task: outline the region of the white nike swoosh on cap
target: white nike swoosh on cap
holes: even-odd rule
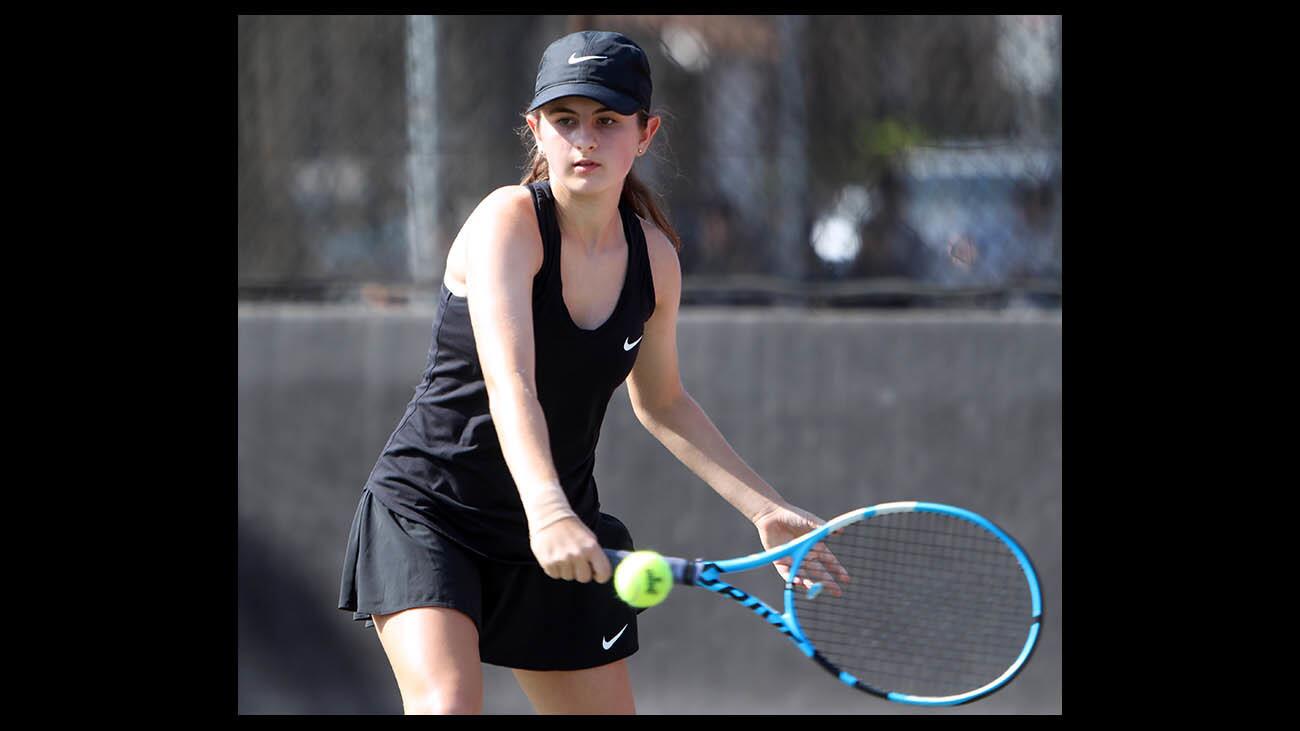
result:
[[[606,641],[602,636],[602,645],[604,650],[610,649],[613,645],[621,636],[625,631],[629,625],[625,625],[615,637],[611,640]]]
[[[640,336],[637,341],[629,343],[625,337],[624,351],[630,351],[634,347],[642,340],[644,336]]]
[[[578,57],[574,51],[568,59],[568,64],[576,64],[583,61],[597,59],[607,59],[608,57],[595,55]]]

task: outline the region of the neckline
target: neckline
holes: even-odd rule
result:
[[[573,319],[563,295],[564,288],[562,266],[562,235],[559,231],[558,218],[556,220],[557,246],[556,263],[556,276],[560,307],[570,325],[576,330],[583,333],[595,333],[600,331],[612,322],[623,306],[629,286],[633,261],[633,254],[631,233],[628,228],[628,222],[620,204],[619,213],[624,235],[627,254],[627,258],[623,280],[619,294],[613,308],[607,318],[597,326],[591,329],[581,328]]]

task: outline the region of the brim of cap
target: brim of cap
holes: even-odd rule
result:
[[[566,96],[582,96],[602,103],[620,114],[629,115],[639,110],[639,104],[634,98],[596,84],[579,82],[574,82],[557,85],[544,90],[535,96],[527,111],[531,112],[547,103]]]

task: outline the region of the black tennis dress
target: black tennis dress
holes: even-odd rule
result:
[[[525,669],[556,670],[594,667],[629,655],[636,650],[635,615],[614,593],[612,585],[550,579],[532,554],[522,501],[504,459],[490,412],[466,300],[442,285],[427,362],[414,395],[364,485],[345,554],[339,606],[360,620],[417,606],[453,607],[472,617],[480,633],[480,654],[484,662]],[[619,520],[601,512],[594,472],[596,446],[609,399],[633,368],[656,297],[641,221],[627,205],[619,205],[628,250],[626,273],[617,303],[606,321],[591,331],[575,325],[563,300],[560,267],[561,237],[549,180],[530,184],[544,249],[543,264],[534,278],[532,298],[537,396],[546,420],[550,449],[561,484],[575,513],[606,548],[634,549],[629,531]]]

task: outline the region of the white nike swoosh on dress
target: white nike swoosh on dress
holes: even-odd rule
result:
[[[597,59],[605,59],[609,57],[595,55],[578,57],[575,52],[571,54],[567,62],[572,65],[583,61]]]
[[[637,341],[629,343],[625,337],[624,350],[629,351],[634,347],[642,340],[644,336],[640,336]]]
[[[604,650],[609,650],[613,645],[621,636],[625,631],[629,625],[625,625],[615,637],[611,640],[606,641],[602,636],[602,645]]]

